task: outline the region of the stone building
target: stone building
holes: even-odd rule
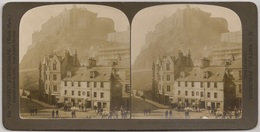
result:
[[[76,68],[80,67],[80,63],[77,57],[77,52],[76,52],[72,55],[68,52],[70,51],[65,51],[65,57],[59,56],[55,53],[48,55],[50,56],[45,56],[41,64],[41,62],[40,61],[39,70],[39,83],[40,99],[45,101],[46,102],[51,104],[55,104],[58,102],[60,93],[60,84],[62,79],[66,77],[67,70],[73,72]]]
[[[120,87],[122,95],[122,103],[121,105],[125,107],[130,108],[130,96],[131,92],[130,77],[131,77],[130,72],[130,61],[128,60],[120,60],[116,62],[117,63],[113,66],[114,68],[115,81],[118,82],[113,84],[116,84],[115,87]]]
[[[180,51],[179,50],[178,55],[176,58],[172,56],[168,55],[160,57],[158,57],[154,70],[154,79],[156,80],[156,84],[158,84],[158,92],[159,96],[161,96],[160,102],[164,104],[169,104],[173,101],[173,97],[174,87],[175,80],[184,74],[186,74],[191,71],[194,65],[191,59],[191,57],[190,50],[185,57],[185,54],[184,56],[182,51]]]
[[[210,66],[209,64],[209,60],[204,58],[203,60],[202,58],[202,63],[201,67],[199,67],[193,68],[193,70],[187,74],[185,74],[181,77],[177,79],[175,84],[174,85],[174,102],[180,105],[182,105],[192,107],[203,108],[207,108],[209,107],[214,109],[216,108],[222,110],[224,109],[224,105],[225,99],[228,99],[225,94],[227,82],[228,78],[226,74],[226,69],[223,65],[223,67],[218,67]]]
[[[242,86],[242,59],[237,59],[235,60],[231,60],[231,62],[229,63],[227,67],[228,71],[228,74],[230,78],[230,85],[231,87],[235,87],[236,98],[235,103],[236,104],[232,104],[238,107],[241,107],[242,105],[242,95],[243,91]]]
[[[61,85],[59,102],[63,103],[70,102],[71,102],[73,106],[78,106],[83,105],[87,108],[94,108],[95,105],[98,108],[104,108],[109,110],[110,108],[110,104],[111,94],[110,94],[112,82],[111,78],[112,68],[113,67],[100,67],[96,66],[94,60],[90,59],[90,65],[86,67],[80,67],[74,72],[67,71],[67,76],[62,80],[60,85]]]
[[[232,32],[222,33],[221,36],[220,41],[205,47],[204,47],[203,51],[203,55],[204,57],[208,57],[211,61],[211,65],[224,66],[232,57],[236,59],[241,59],[242,57],[242,31],[238,31],[236,32]]]
[[[82,105],[86,108],[92,108],[90,109],[98,108],[102,108],[108,110],[113,110],[117,108],[123,107],[124,108],[129,107],[130,91],[130,68],[117,63],[111,66],[97,66],[95,58],[90,58],[87,66],[83,66],[79,68],[73,72],[68,71],[66,76],[61,82],[60,96],[59,103],[66,103],[71,102],[73,106],[82,106]]]
[[[109,33],[105,42],[99,45],[93,46],[91,48],[91,52],[90,50],[91,55],[97,59],[97,64],[100,65],[110,65],[115,61],[119,59],[126,60],[130,61],[130,31],[128,28],[128,30],[121,32],[119,32]],[[120,57],[120,58],[117,57],[121,56]]]

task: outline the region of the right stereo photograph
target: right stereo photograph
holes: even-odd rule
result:
[[[141,10],[136,14],[132,22],[131,31],[131,118],[134,119],[240,119],[242,116],[242,90],[242,28],[240,19],[235,12],[227,8],[219,6],[196,4],[169,4],[149,7]]]

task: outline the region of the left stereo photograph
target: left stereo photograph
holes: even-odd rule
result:
[[[19,95],[20,99],[19,112],[22,119],[79,119],[130,119],[130,31],[129,22],[125,14],[118,9],[106,6],[87,4],[59,4],[57,5],[49,5],[36,7],[29,10],[24,14],[20,22],[19,49]]]

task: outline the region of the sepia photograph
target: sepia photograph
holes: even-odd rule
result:
[[[30,9],[23,16],[20,23],[19,56],[19,65],[20,117],[23,119],[68,119],[72,118],[83,119],[130,119],[130,51],[130,28],[128,19],[123,12],[115,8],[100,5],[82,4],[60,4],[54,5],[41,6]]]
[[[243,90],[242,85],[242,30],[240,18],[235,12],[227,8],[219,6],[194,4],[170,4],[168,5],[161,5],[145,8],[139,11],[135,16],[132,23],[131,32],[131,77],[132,81],[131,98],[131,118],[134,119],[240,119],[242,116],[242,94]]]

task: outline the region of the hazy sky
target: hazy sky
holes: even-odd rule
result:
[[[136,14],[133,20],[131,27],[132,36],[131,37],[131,63],[133,64],[137,56],[140,52],[141,47],[145,44],[145,36],[147,32],[155,30],[154,29],[156,24],[157,24],[165,17],[169,17],[179,9],[183,9],[186,8],[186,4],[180,4],[178,5],[169,5],[155,6],[143,9]],[[196,7],[200,8],[201,10],[206,12],[211,13],[211,17],[222,17],[226,19],[228,23],[228,27],[229,31],[236,31],[241,30],[241,23],[239,18],[236,13],[229,9],[223,7],[217,6],[205,5],[189,4],[191,8]]]
[[[32,44],[32,33],[37,30],[40,30],[43,23],[45,23],[51,16],[55,17],[65,9],[70,9],[74,6],[71,4],[65,4],[63,5],[54,5],[42,6],[34,8],[26,12],[22,18],[20,25],[20,37],[19,44],[20,42],[19,53],[19,61],[20,63],[22,58],[27,51],[27,47]],[[114,22],[116,31],[126,31],[129,26],[129,22],[127,18],[124,13],[119,10],[118,9],[106,6],[97,5],[85,4],[75,4],[78,8],[83,7],[92,12],[98,13],[98,17],[104,17],[111,18]]]

